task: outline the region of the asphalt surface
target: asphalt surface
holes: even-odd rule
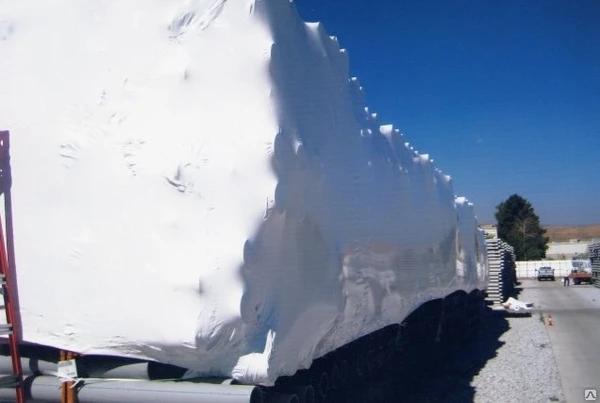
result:
[[[575,403],[593,401],[600,402],[600,289],[587,285],[572,285],[566,288],[558,279],[554,282],[550,281],[524,280],[520,283],[522,290],[518,298],[522,301],[534,303],[534,315],[543,314],[547,323],[549,315],[552,319],[553,325],[547,327],[558,368],[565,397],[567,403]],[[588,389],[594,389],[598,392],[596,400],[590,400],[593,393],[588,392],[588,401],[583,397]]]

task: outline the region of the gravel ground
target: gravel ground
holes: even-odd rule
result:
[[[470,384],[475,388],[474,402],[564,402],[560,379],[546,327],[540,314],[535,314],[530,317],[518,317],[506,318],[509,328],[498,340],[504,344],[497,350],[497,355],[486,362],[484,367],[475,375]]]
[[[488,307],[480,317],[476,332],[459,346],[449,346],[445,357],[440,357],[435,366],[424,369],[421,381],[398,400],[404,402],[436,402],[514,403],[565,402],[557,367],[546,326],[540,314],[536,313],[528,317],[505,317],[504,312],[493,312]],[[527,295],[521,295],[520,299],[527,300]]]
[[[414,340],[409,350],[405,350],[404,355],[390,361],[390,366],[385,368],[375,377],[375,381],[366,385],[354,385],[336,400],[330,401],[348,403],[347,395],[353,397],[353,402],[426,403],[529,403],[566,402],[548,330],[544,318],[540,313],[532,313],[528,316],[511,317],[504,310],[496,311],[482,306],[473,323],[458,338],[441,330],[440,344],[428,347],[413,344],[430,338],[426,330],[420,329],[418,335],[409,336],[407,340]],[[531,290],[524,289],[518,298],[524,301],[532,301]],[[420,314],[436,317],[431,309]],[[421,320],[425,321],[426,316],[420,316]]]

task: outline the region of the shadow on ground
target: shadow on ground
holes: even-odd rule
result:
[[[435,357],[429,357],[421,364],[415,365],[413,374],[397,373],[393,372],[385,376],[392,376],[394,385],[391,392],[384,401],[388,402],[474,402],[475,390],[470,384],[474,378],[486,364],[487,361],[495,357],[497,351],[504,343],[499,340],[500,336],[509,329],[508,321],[500,314],[494,313],[487,307],[479,316],[466,337],[445,342],[437,350],[439,355]]]
[[[389,402],[473,402],[476,390],[469,384],[503,344],[498,338],[510,328],[503,312],[493,312],[483,301],[481,297],[458,292],[442,300],[430,301],[418,308],[400,326],[391,326],[357,341],[315,362],[310,371],[316,374],[322,370],[331,374],[330,388],[325,396],[317,397],[316,402],[372,403]],[[339,363],[347,363],[348,371],[338,368]],[[320,386],[314,383],[316,391]]]
[[[453,325],[454,318],[443,324],[446,332],[442,334],[442,338],[431,350],[432,354],[425,354],[422,361],[414,360],[414,373],[398,372],[395,368],[389,373],[381,373],[382,377],[392,377],[392,387],[389,394],[381,401],[390,402],[473,402],[476,390],[470,384],[488,361],[496,356],[496,352],[504,343],[499,340],[504,333],[509,330],[509,324],[506,317],[511,315],[504,311],[494,311],[486,304],[476,305],[475,309],[467,313],[467,322]],[[522,290],[521,283],[518,282],[507,290],[513,298],[518,299]],[[406,357],[399,356],[397,360],[402,360]]]

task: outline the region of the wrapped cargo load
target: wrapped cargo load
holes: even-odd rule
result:
[[[423,302],[459,291],[485,288],[485,245],[470,204],[463,198],[455,200],[451,179],[434,167],[432,159],[415,151],[397,129],[379,124],[376,116],[367,110],[359,81],[349,77],[348,55],[320,24],[303,23],[290,0],[102,1],[65,0],[33,3],[9,0],[0,9],[0,104],[0,127],[11,129],[16,256],[23,340],[83,353],[135,357],[179,365],[203,375],[231,376],[243,382],[269,385],[281,376],[309,367],[314,359],[388,324],[398,323]]]

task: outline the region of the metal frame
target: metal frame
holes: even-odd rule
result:
[[[7,329],[10,354],[12,359],[12,369],[15,380],[14,386],[18,403],[25,403],[25,395],[22,370],[18,344],[20,327],[20,317],[19,312],[14,253],[14,241],[13,234],[11,188],[12,182],[10,162],[10,139],[8,131],[0,131],[0,192],[4,197],[5,231],[3,231],[1,219],[0,220],[0,278],[2,282],[3,294],[7,323],[10,327]]]

